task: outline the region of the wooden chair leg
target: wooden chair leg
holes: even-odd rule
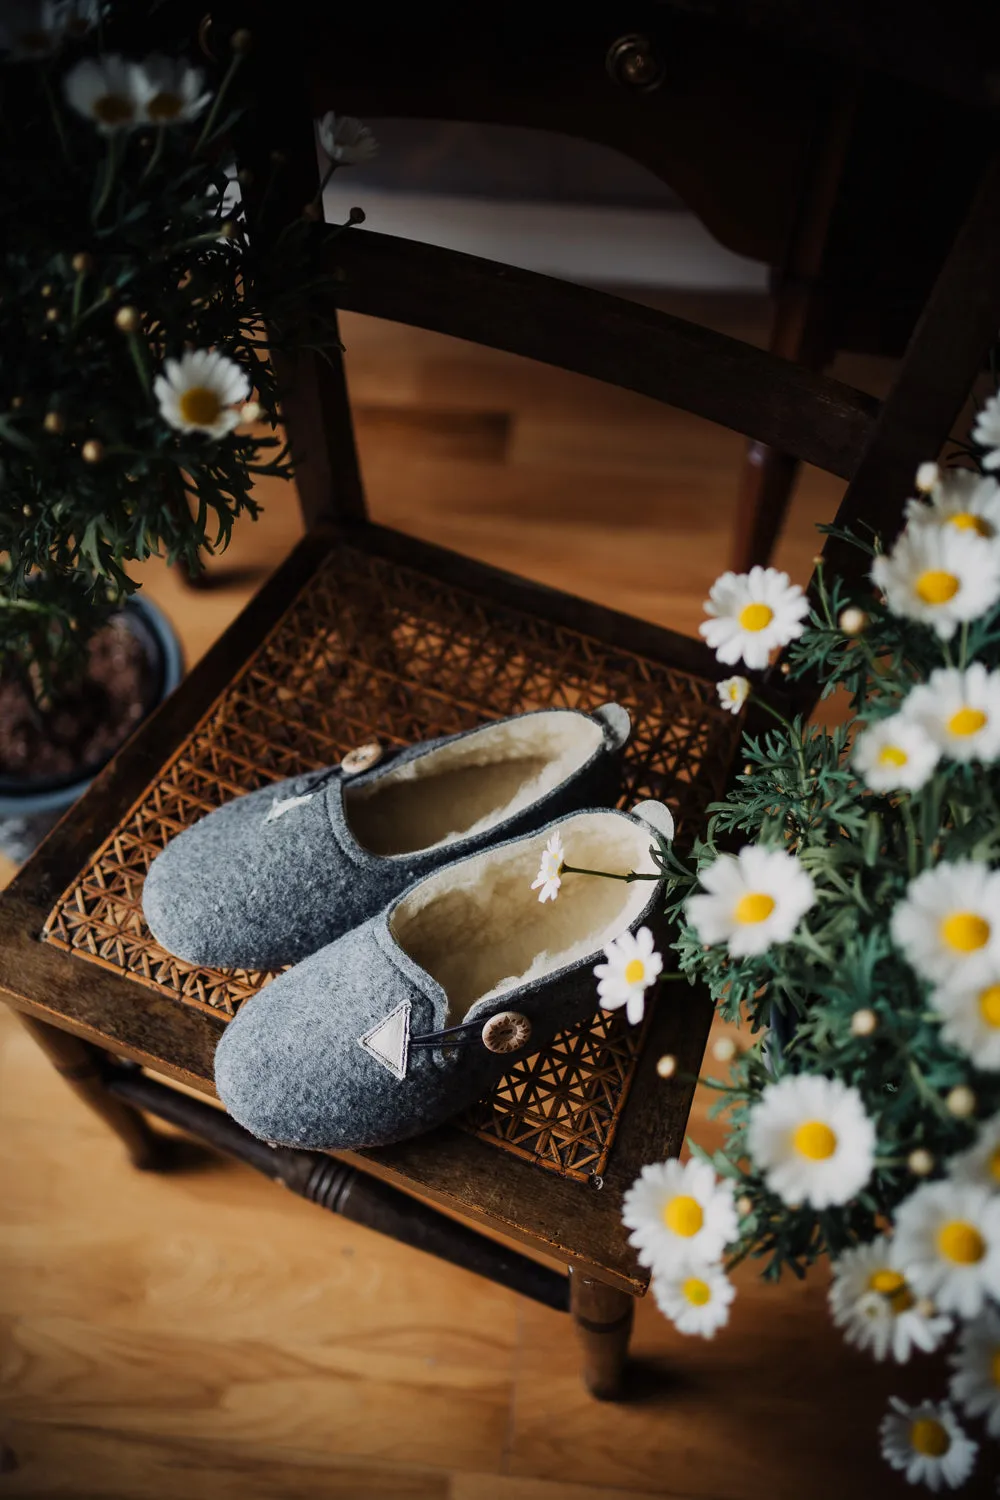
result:
[[[101,1052],[73,1035],[31,1017],[22,1016],[21,1020],[60,1074],[74,1091],[122,1141],[133,1166],[141,1170],[157,1170],[167,1165],[168,1139],[153,1131],[139,1112],[110,1095],[105,1088]]]
[[[635,1298],[626,1293],[570,1268],[570,1311],[581,1345],[583,1357],[583,1380],[588,1391],[598,1400],[615,1400],[621,1396],[622,1381],[633,1323]]]
[[[732,559],[733,571],[744,573],[757,564],[765,566],[769,563],[790,502],[800,465],[797,459],[759,442],[750,442],[747,447],[737,499],[736,533]]]

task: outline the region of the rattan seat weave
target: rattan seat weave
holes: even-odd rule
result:
[[[722,792],[740,726],[718,707],[714,684],[504,605],[489,602],[408,566],[344,545],[329,555],[245,666],[60,898],[47,920],[42,938],[84,960],[103,965],[182,1003],[227,1019],[272,975],[193,968],[158,947],[141,916],[141,887],[150,862],[174,834],[232,796],[337,761],[347,751],[373,738],[395,745],[466,729],[484,720],[551,705],[592,709],[612,699],[625,705],[634,719],[622,806],[651,795],[671,804],[680,836],[701,823],[707,802]],[[523,1061],[460,1123],[479,1137],[566,1176],[582,1180],[603,1171],[642,1043],[642,1034],[615,1015],[597,1012],[592,1020],[559,1036],[547,1050]]]

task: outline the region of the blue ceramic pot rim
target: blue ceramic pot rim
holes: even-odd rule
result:
[[[142,622],[158,649],[160,680],[155,707],[180,683],[184,671],[183,656],[179,641],[165,614],[150,600],[135,596],[124,605],[124,612],[135,616]],[[43,813],[59,811],[70,806],[89,786],[100,767],[94,767],[78,780],[33,789],[27,782],[23,791],[9,790],[0,791],[0,818],[28,817]]]

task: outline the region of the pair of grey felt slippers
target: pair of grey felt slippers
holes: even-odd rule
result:
[[[653,919],[663,907],[659,881],[566,880],[556,902],[540,904],[532,884],[548,839],[558,831],[569,863],[582,868],[655,873],[653,830],[665,831],[671,815],[660,803],[640,803],[630,814],[612,810],[620,789],[622,751],[631,730],[627,711],[611,703],[593,712],[545,709],[393,752],[371,744],[348,754],[338,766],[268,786],[224,805],[176,837],[152,864],[143,889],[144,914],[157,941],[183,960],[205,966],[265,969],[294,965],[246,1001],[219,1041],[215,1065],[218,1094],[231,1115],[249,1131],[271,1142],[317,1149],[345,1149],[396,1142],[433,1127],[481,1098],[518,1060],[597,1009],[594,967],[607,943]]]

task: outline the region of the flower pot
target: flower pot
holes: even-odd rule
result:
[[[31,779],[0,775],[0,850],[15,862],[21,862],[29,856],[72,803],[86,790],[106,760],[65,776]],[[121,613],[131,632],[143,645],[153,673],[151,708],[157,706],[180,682],[184,668],[180,643],[167,618],[154,603],[139,597],[128,600]]]

